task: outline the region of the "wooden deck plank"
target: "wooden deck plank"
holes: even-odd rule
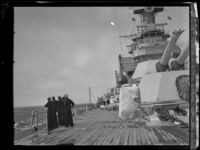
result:
[[[125,122],[122,132],[120,140],[119,145],[124,145],[124,141],[127,127],[127,122]]]
[[[161,132],[169,139],[167,140],[173,141],[173,139],[166,133],[164,129],[161,130]]]
[[[97,127],[95,130],[94,130],[88,135],[80,141],[77,145],[85,145],[85,141],[87,141],[93,134],[99,130]]]
[[[151,134],[152,134],[155,140],[157,145],[160,145],[161,144],[158,139],[158,138],[154,132],[153,127],[151,130]]]
[[[165,139],[161,136],[163,135],[160,135],[160,133],[157,128],[158,127],[156,127],[152,128],[152,129],[157,138],[158,144],[159,145],[163,145],[161,144],[165,143]]]
[[[111,136],[112,136],[112,133],[113,129],[111,128],[110,127],[105,138],[103,142],[102,141],[102,145],[106,145],[106,144]]]
[[[62,139],[58,138],[55,142],[54,140],[54,144],[58,144],[67,143],[71,141],[75,136],[76,138],[76,135],[81,133],[82,131],[77,132],[76,130],[73,132],[68,136],[63,136]]]
[[[116,127],[116,133],[114,137],[113,144],[114,145],[116,145],[116,143],[120,133],[120,128],[122,127],[118,127],[117,129]]]
[[[115,144],[113,145],[118,145],[120,141],[121,136],[123,128],[121,126],[119,129],[119,133],[117,137],[116,138]]]
[[[40,129],[36,132],[35,132],[33,128],[29,128],[25,130],[22,130],[14,129],[14,143],[16,143],[20,141],[22,139],[26,137],[36,133],[37,134],[39,132],[47,129],[47,128],[46,124],[42,124],[37,128]]]
[[[125,132],[125,136],[124,145],[128,145],[128,141],[129,135],[130,130],[129,129],[131,128],[127,127]]]
[[[113,128],[113,130],[110,137],[105,145],[113,145],[113,143],[116,133],[116,128]]]
[[[114,132],[111,142],[110,140],[110,145],[114,145],[115,141],[116,141],[117,137],[119,131],[117,127],[116,129],[115,127]]]
[[[56,144],[61,143],[65,141],[67,140],[65,139],[71,139],[69,138],[73,136],[78,132],[74,129],[72,130],[71,130],[67,132],[63,133],[58,136],[58,134],[55,135],[57,136],[55,136],[53,141],[50,142]]]
[[[113,137],[110,143],[112,145],[114,145],[116,141],[117,137],[119,133],[119,128],[115,127]]]
[[[97,145],[102,145],[106,137],[108,136],[110,128],[106,128],[104,129],[105,131],[101,137],[99,139]]]
[[[15,142],[15,144],[18,144],[16,145],[21,144],[24,142],[29,140],[34,137],[34,136],[38,134],[39,133],[35,133],[33,134],[32,134],[21,139]]]
[[[57,141],[61,141],[66,138],[72,135],[73,133],[74,135],[74,130],[69,130],[71,131],[65,131],[64,133],[60,134],[55,133],[50,137],[52,138],[49,138],[45,141],[43,142],[46,144],[53,144],[54,142],[57,143]]]
[[[46,144],[50,142],[51,141],[55,140],[55,137],[59,135],[60,136],[64,135],[62,134],[67,134],[69,131],[69,134],[71,130],[74,130],[72,129],[68,130],[64,129],[58,129],[54,130],[54,132],[48,135],[48,133],[45,137],[45,140],[42,141],[41,144]],[[58,134],[59,133],[61,134]]]
[[[132,145],[136,144],[135,145],[137,144],[137,139],[136,135],[137,137],[136,128],[131,128],[131,137],[130,135],[131,139],[130,144]]]
[[[87,145],[93,145],[95,141],[96,142],[99,138],[99,136],[103,133],[99,132],[95,132],[97,133],[93,134],[93,136],[88,140]]]
[[[105,142],[108,142],[106,141],[108,137],[110,134],[110,132],[111,128],[108,128],[100,140],[98,144],[99,145],[104,145]]]
[[[105,145],[110,145],[110,143],[112,140],[115,132],[115,128],[112,127],[110,133],[107,138],[107,139],[104,144]]]
[[[166,131],[169,131],[167,132],[173,134],[173,136],[177,139],[181,138],[185,143],[189,144],[189,133],[180,128],[180,126],[178,129],[178,125],[177,127],[173,127],[172,129],[172,127],[168,128],[165,128]]]
[[[139,127],[139,131],[141,136],[142,141],[142,145],[146,145],[146,142],[143,131],[142,132],[142,127]]]
[[[113,138],[115,129],[113,127],[112,130],[110,134],[108,140],[107,138],[107,142],[103,145],[110,145],[111,142]]]
[[[126,129],[126,125],[124,123],[122,130],[122,131],[118,145],[123,145],[124,141],[124,134]]]
[[[102,145],[102,144],[107,136],[108,134],[108,130],[109,129],[105,130],[104,134],[101,136],[97,144],[98,145]]]
[[[47,139],[43,142],[41,143],[47,144],[51,144],[52,142],[63,138],[59,138],[57,139],[56,135],[55,135],[52,137]],[[70,136],[69,132],[67,135],[66,133],[66,136]]]
[[[178,140],[174,135],[169,132],[168,133],[168,134],[176,143]]]
[[[173,144],[178,144],[185,145],[186,143],[180,138],[179,138],[175,141],[177,142]],[[161,132],[167,136],[168,135],[168,136],[171,140],[172,141],[173,141],[170,136],[163,130]]]
[[[104,145],[107,139],[110,134],[110,132],[111,128],[106,128],[106,132],[105,133],[102,137],[100,143],[99,141],[99,145]]]
[[[107,145],[112,145],[113,142],[115,137],[116,132],[116,128],[112,128],[112,130],[111,135],[106,144]]]
[[[146,131],[152,144],[155,145],[157,144],[156,140],[153,135],[151,131],[151,129],[147,128],[146,127]]]
[[[164,137],[166,136],[162,134],[158,126],[156,127],[151,128],[153,129],[154,133],[156,136],[158,140],[158,145],[168,145],[168,141],[166,137]]]
[[[140,145],[142,144],[142,141],[140,133],[139,128],[136,128],[136,134],[137,140],[137,144]]]
[[[144,135],[148,145],[151,145],[150,136],[149,138],[148,132],[144,127],[143,129]]]
[[[106,135],[107,130],[103,128],[102,127],[102,132],[99,134],[102,135],[98,137],[100,138],[94,142],[93,145],[101,145],[99,143],[101,142],[102,138],[104,138],[105,133]]]
[[[136,128],[132,128],[132,134],[131,132],[132,136],[132,143],[131,144],[133,145],[137,145],[137,137]]]
[[[87,146],[88,145],[92,145],[94,141],[96,141],[100,135],[101,133],[102,135],[102,130],[104,128],[101,128],[101,130],[96,131],[98,132],[93,133],[93,135],[85,142]],[[106,129],[105,128],[105,130],[106,130]]]
[[[165,133],[163,129],[159,127],[160,134],[166,139],[168,139],[165,141],[171,141],[171,138]]]
[[[89,145],[94,145],[95,143],[95,142],[99,141],[100,138],[104,136],[102,135],[107,132],[108,129],[107,128],[103,128],[97,132],[88,144]]]
[[[130,127],[129,129],[129,133],[127,134],[129,134],[128,139],[128,145],[133,145],[133,141],[132,138],[133,134],[132,136],[133,130],[132,132],[133,128]]]

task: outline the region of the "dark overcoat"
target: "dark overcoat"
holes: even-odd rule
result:
[[[62,100],[60,98],[58,101],[58,121],[59,125],[63,125],[62,120]]]
[[[57,126],[56,117],[56,113],[54,107],[53,102],[49,101],[51,102],[47,102],[45,105],[45,107],[49,108],[47,110],[47,117],[48,131],[55,129]]]
[[[58,101],[54,100],[52,101],[53,103],[53,111],[55,114],[55,120],[56,124],[55,122],[57,128],[58,126],[58,118],[56,112],[58,112]]]
[[[73,126],[73,120],[72,116],[71,107],[75,106],[74,105],[74,102],[70,99],[65,97],[64,100],[64,125],[68,127],[69,125],[72,126]]]

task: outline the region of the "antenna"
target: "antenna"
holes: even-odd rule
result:
[[[89,103],[93,103],[91,101],[91,88],[89,86]]]

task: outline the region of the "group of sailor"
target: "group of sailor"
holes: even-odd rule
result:
[[[55,99],[55,96],[46,98],[48,101],[45,105],[46,108],[47,106],[47,115],[48,131],[50,131],[58,127],[58,126],[73,127],[73,121],[71,109],[75,105],[73,101],[72,100],[68,98],[68,94],[65,94],[63,97],[59,96],[58,95],[58,100]]]

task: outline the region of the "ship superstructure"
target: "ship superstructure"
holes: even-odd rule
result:
[[[133,12],[133,14],[140,16],[141,25],[136,26],[137,30],[135,34],[120,36],[120,38],[126,38],[132,41],[132,44],[126,47],[130,47],[129,54],[131,54],[131,57],[124,57],[121,55],[119,55],[119,73],[115,72],[116,76],[117,88],[121,89],[120,88],[124,85],[128,85],[130,86],[134,84],[138,85],[140,91],[141,107],[156,110],[157,108],[165,110],[168,113],[176,108],[180,108],[189,113],[189,99],[188,95],[189,91],[189,71],[188,67],[185,67],[185,61],[189,54],[189,40],[182,49],[176,45],[177,40],[184,31],[185,30],[179,29],[172,29],[172,32],[169,34],[166,33],[164,28],[168,23],[156,23],[156,16],[160,13],[164,11],[164,7],[146,7],[142,9],[134,9],[130,8]]]
[[[153,60],[160,59],[168,43],[167,39],[171,36],[170,35],[166,33],[164,27],[168,24],[166,23],[156,23],[156,16],[160,13],[164,11],[164,8],[162,7],[155,8],[151,7],[147,7],[142,9],[133,10],[133,14],[138,15],[140,16],[141,24],[137,26],[137,32],[134,34],[122,36],[119,37],[129,39],[133,42],[131,43],[133,44],[126,46],[129,47],[129,54],[132,54],[132,57],[124,57],[120,55],[119,56],[119,62],[120,66],[119,72],[123,77],[123,71],[127,77],[128,83],[134,83],[131,79],[134,72],[138,63],[143,62],[149,60]],[[175,45],[173,49],[173,57],[177,57],[180,53],[181,52],[181,48]],[[119,80],[123,80],[124,77],[119,78],[119,74],[115,74],[118,75],[118,83],[119,85]]]

